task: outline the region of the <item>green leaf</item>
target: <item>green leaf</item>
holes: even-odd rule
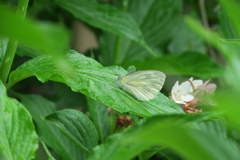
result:
[[[209,78],[222,77],[224,72],[224,68],[215,62],[208,56],[195,52],[186,52],[182,54],[172,54],[164,56],[150,60],[142,62],[138,61],[139,62],[127,62],[122,65],[126,68],[130,65],[134,65],[139,69],[149,69],[160,70],[168,75],[186,75],[200,77],[205,78]]]
[[[106,31],[116,34],[120,36],[124,36],[134,41],[144,47],[152,54],[155,56],[155,54],[149,47],[145,42],[141,32],[136,23],[128,13],[120,10],[108,4],[104,3],[100,3],[95,1],[83,0],[70,0],[66,1],[62,0],[55,0],[55,1],[58,5],[72,13],[75,17],[91,25]]]
[[[228,14],[228,11],[222,10],[221,11],[219,14],[219,22],[220,20],[219,29],[222,37],[223,36],[224,38],[231,39],[238,39],[238,38],[237,34],[236,29],[230,20],[230,18]]]
[[[224,122],[226,120],[220,120],[216,121],[208,121],[199,123],[198,126],[201,131],[207,132],[213,135],[215,135],[221,139],[225,139],[225,147],[228,148],[232,148],[230,149],[234,152],[238,152],[237,151],[239,147],[238,146],[237,140],[236,142],[235,139],[232,139],[228,138],[229,134],[229,128],[226,127],[229,126],[229,125]],[[234,131],[230,129],[230,133],[232,131]]]
[[[59,57],[63,51],[64,50],[66,49],[68,42],[68,36],[66,32],[66,30],[61,27],[51,24],[36,23],[26,18],[24,20],[9,10],[1,6],[0,7],[0,21],[5,23],[0,24],[0,34],[12,39],[15,39],[29,46],[37,49],[42,52],[54,55],[57,57]]]
[[[185,20],[199,35],[214,46],[222,52],[219,52],[227,58],[228,64],[226,65],[225,78],[229,84],[225,86],[227,90],[225,89],[219,90],[216,95],[216,101],[218,104],[218,109],[222,112],[226,113],[226,117],[232,122],[228,123],[239,131],[239,111],[240,113],[239,104],[239,96],[240,91],[239,82],[240,81],[239,70],[240,59],[239,54],[240,43],[238,39],[236,40],[232,40],[220,39],[218,35],[206,29],[192,19],[186,16]],[[236,32],[240,33],[239,31],[240,23],[239,19],[235,15],[240,13],[238,9],[239,4],[236,4],[232,1],[228,1],[222,0],[222,4],[224,11],[228,13],[229,18],[230,22],[236,30]]]
[[[56,105],[52,102],[38,95],[22,95],[18,94],[17,96],[19,97],[24,105],[29,111],[32,115],[37,127],[38,134],[40,138],[46,145],[51,147],[54,151],[60,155],[63,160],[71,160],[82,159],[84,160],[86,158],[86,154],[82,151],[80,147],[76,145],[60,131],[58,127],[45,121],[43,118],[44,117],[55,112],[57,108],[56,109]]]
[[[220,137],[214,134],[191,127],[187,127],[189,126],[188,122],[192,123],[199,121],[198,118],[202,119],[201,117],[205,115],[197,114],[199,115],[179,115],[159,116],[155,116],[148,119],[142,124],[138,126],[134,127],[123,133],[115,135],[110,138],[103,144],[94,148],[94,153],[87,160],[109,160],[113,159],[117,160],[124,159],[131,159],[138,154],[153,145],[166,145],[170,147],[170,148],[184,156],[187,159],[201,160],[204,159],[216,159],[220,160],[231,159],[239,159],[240,157],[236,149],[232,145],[228,145],[228,139]]]
[[[178,31],[175,35],[172,40],[169,44],[168,47],[168,51],[171,53],[176,54],[185,52],[189,51],[202,53],[205,54],[207,53],[207,50],[205,42],[193,31],[192,31],[190,27],[185,24],[184,21],[181,20],[178,25]]]
[[[149,46],[155,50],[158,50],[160,46],[164,47],[168,41],[172,39],[177,31],[178,24],[181,20],[182,1],[168,0],[163,1],[155,0],[141,1],[143,0],[134,0],[130,2],[129,11],[138,22],[138,23],[146,41],[149,45]],[[125,60],[131,61],[142,60],[150,57],[141,47],[140,47],[130,42],[131,43],[125,44],[125,45],[122,51],[123,53],[127,52],[126,55]],[[142,15],[141,17],[138,15]]]
[[[8,99],[6,95],[6,90],[4,86],[0,80],[0,83],[0,115],[0,159],[8,160],[12,160],[12,155],[9,142],[8,140],[8,136],[6,131],[7,127],[5,124],[6,117],[5,119],[3,116],[4,112],[6,104],[7,104]]]
[[[42,82],[46,82],[47,80],[51,80],[63,83],[71,87],[72,91],[80,92],[91,98],[112,108],[120,112],[131,112],[140,116],[147,117],[155,114],[176,113],[183,113],[182,109],[176,104],[171,101],[171,100],[160,93],[153,99],[149,101],[143,102],[138,100],[123,90],[121,88],[118,82],[118,76],[124,76],[128,73],[121,68],[116,66],[108,67],[104,67],[96,61],[74,51],[70,51],[70,52],[65,58],[68,63],[72,65],[72,70],[61,71],[53,65],[53,62],[51,58],[47,56],[40,56],[33,59],[27,62],[22,65],[16,70],[11,73],[9,80],[9,84],[10,86],[14,84],[20,80],[31,76],[35,76]]]
[[[89,152],[91,151],[93,147],[97,145],[98,141],[98,135],[95,127],[93,124],[86,115],[79,111],[70,109],[66,109],[64,110],[58,111],[46,117],[46,119],[50,121],[54,124],[59,127],[62,132],[67,136],[75,143],[81,147],[84,151]]]
[[[229,124],[231,126],[238,130],[240,133],[239,122],[240,124],[239,115],[240,109],[238,103],[239,105],[239,96],[240,90],[237,91],[232,89],[229,86],[229,89],[225,89],[219,90],[216,94],[215,99],[218,104],[218,105],[217,109],[222,112],[225,113],[226,118],[230,121]]]
[[[240,21],[238,17],[235,15],[239,15],[240,13],[239,9],[240,5],[240,3],[236,1],[232,0],[221,0],[220,3],[223,10],[227,13],[228,17],[230,20],[230,24],[233,24],[233,28],[234,28],[237,34],[237,38],[239,38],[240,34],[240,30],[238,26],[240,26]]]
[[[109,134],[110,132],[110,125],[108,119],[108,111],[106,106],[105,105],[93,100],[94,99],[87,98],[88,105],[89,109],[89,113],[92,120],[98,132],[99,138],[102,143]]]
[[[228,132],[227,128],[222,121],[205,121],[207,122],[203,122],[199,123],[197,127],[199,127],[200,130],[208,132],[214,135],[218,135],[218,136],[223,138],[227,138],[227,133],[228,135],[227,130]]]
[[[21,103],[14,99],[7,97],[5,88],[1,81],[0,82],[0,100],[1,98],[0,107],[0,159],[7,160],[17,160],[24,159],[29,160],[34,158],[36,150],[37,150],[38,146],[38,137],[35,131],[34,124],[33,124],[31,116]]]
[[[240,91],[240,88],[238,82],[240,81],[239,70],[238,70],[240,62],[240,58],[239,54],[240,44],[239,40],[232,40],[220,39],[218,35],[215,33],[211,31],[207,30],[202,26],[198,23],[189,17],[186,17],[185,20],[199,35],[211,44],[217,48],[220,52],[222,54],[226,57],[228,63],[225,68],[225,72],[224,76],[229,85],[233,86],[234,89]]]
[[[4,58],[6,63],[0,68],[1,74],[1,78],[5,83],[8,76],[10,67],[9,64],[13,58],[16,48],[16,44],[18,41],[30,47],[34,48],[38,50],[42,53],[53,55],[55,60],[56,65],[62,70],[69,67],[64,63],[63,56],[63,51],[67,48],[69,40],[66,30],[62,27],[47,23],[43,24],[44,23],[37,23],[32,21],[27,18],[23,19],[4,7],[0,5],[0,21],[5,23],[0,24],[0,35],[10,38],[9,45],[9,53]]]
[[[178,24],[181,19],[180,18],[182,5],[181,1],[169,0],[162,1],[156,0],[149,0],[145,1],[139,0],[130,0],[129,3],[129,7],[128,11],[133,17],[137,23],[139,27],[142,32],[147,44],[152,47],[157,54],[159,51],[160,47],[165,47],[166,45],[175,35]],[[123,38],[120,48],[121,55],[119,57],[119,64],[122,64],[125,60],[130,61],[142,61],[153,57],[140,46],[134,43],[130,39]],[[105,65],[112,65],[115,57],[118,37],[108,32],[103,32],[100,38],[101,54],[100,61]]]
[[[236,45],[235,40],[231,41],[229,41],[225,39],[221,39],[218,35],[218,34],[212,31],[206,29],[198,22],[191,18],[186,16],[184,20],[197,34],[208,42],[215,47],[221,51],[220,53],[227,57],[231,56],[232,54],[236,53],[236,48],[231,46]]]

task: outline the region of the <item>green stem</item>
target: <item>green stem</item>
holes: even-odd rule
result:
[[[121,36],[117,36],[116,44],[115,53],[115,64],[121,64],[123,59],[125,59],[125,54],[122,59],[122,56],[121,58],[122,53],[121,55],[122,50],[122,46],[123,38]],[[123,10],[126,11],[128,10],[129,4],[129,0],[124,0],[123,3]]]
[[[30,0],[19,0],[18,5],[17,11],[17,15],[21,18],[24,19],[26,14],[29,1]]]
[[[16,51],[18,43],[18,41],[14,39],[9,39],[5,55],[4,56],[2,66],[0,68],[0,78],[5,85],[7,83],[7,79],[11,68],[12,64]],[[24,19],[24,18],[26,14],[27,9],[29,0],[19,0],[17,10],[17,14],[20,18]]]
[[[120,64],[121,62],[121,57],[119,56],[121,56],[122,42],[122,37],[121,36],[117,36],[116,44],[115,53],[115,64]]]
[[[6,52],[4,56],[2,64],[0,68],[0,78],[5,85],[9,74],[12,63],[16,50],[18,42],[16,40],[12,40],[12,39],[8,41]]]
[[[205,6],[205,0],[199,0],[199,4],[201,16],[203,24],[206,29],[210,29],[208,21],[208,18]],[[211,46],[211,45],[207,43],[207,47],[208,47],[209,54],[212,58],[216,59],[216,58],[215,54],[216,55],[214,50]]]

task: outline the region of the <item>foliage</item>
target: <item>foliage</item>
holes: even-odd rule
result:
[[[8,160],[49,159],[78,160],[108,160],[134,159],[138,160],[157,159],[216,159],[220,160],[233,159],[240,159],[239,148],[239,117],[238,97],[240,90],[238,83],[240,81],[239,68],[240,61],[239,52],[240,43],[238,39],[240,33],[239,4],[236,0],[207,1],[201,0],[197,6],[195,1],[155,0],[123,0],[119,1],[111,0],[107,1],[93,0],[37,0],[33,1],[25,0],[3,0],[0,6],[0,79],[0,160]],[[186,114],[179,104],[175,103],[169,98],[172,86],[176,81],[188,79],[192,76],[198,79],[210,79],[218,85],[214,99],[217,106],[204,105],[202,113]],[[149,101],[140,101],[122,89],[118,78],[137,70],[159,70],[165,73],[167,77],[162,93],[158,93],[155,98]],[[75,21],[79,21],[93,33],[98,44],[98,49],[87,46],[88,51],[82,54],[70,45],[76,35],[73,31],[71,26]],[[206,6],[219,9],[217,13],[212,10]],[[200,19],[204,21],[203,25],[199,24]],[[86,42],[88,38],[80,35]],[[213,26],[218,26],[213,30]]]

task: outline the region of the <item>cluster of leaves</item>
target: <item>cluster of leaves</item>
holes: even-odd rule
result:
[[[189,159],[240,159],[238,151],[239,123],[238,114],[240,110],[237,102],[240,89],[238,83],[240,79],[238,72],[240,61],[238,53],[239,49],[239,41],[234,39],[240,35],[240,21],[236,14],[240,14],[238,9],[239,5],[235,1],[223,0],[215,6],[221,6],[219,35],[203,28],[196,20],[182,15],[183,2],[174,0],[132,0],[112,1],[105,3],[94,0],[73,0],[35,1],[31,3],[27,0],[19,0],[15,14],[10,8],[15,2],[6,0],[0,8],[0,70],[0,159],[9,160],[44,159],[55,159],[59,158],[69,160],[83,159],[95,160],[130,159],[134,158],[143,160],[152,158],[179,159],[183,157]],[[152,100],[145,102],[140,101],[121,89],[118,80],[118,76],[125,76],[130,70],[136,70],[130,67],[128,71],[124,69],[131,65],[142,70],[149,69],[160,70],[169,75],[194,76],[204,78],[222,78],[216,98],[218,105],[217,110],[196,114],[184,114],[180,106],[171,101],[166,95],[160,93]],[[69,34],[66,29],[69,19],[77,19],[83,21],[94,30],[98,36],[99,47],[98,54],[92,52],[94,58],[90,58],[73,50],[69,50]],[[200,37],[219,50],[227,64],[225,68],[207,55],[207,46]],[[44,84],[50,84],[45,92],[41,92],[42,85],[36,90],[46,96],[34,94],[22,94],[36,87],[36,79],[28,79],[34,77]],[[36,19],[44,19],[44,13],[65,25],[44,22]],[[22,56],[29,57],[24,63],[18,61]],[[44,155],[38,154],[37,150],[46,150]],[[28,16],[24,17],[29,7]],[[26,18],[31,15],[33,20]],[[190,14],[196,14],[194,9]],[[9,98],[10,94],[16,98]],[[17,65],[16,70],[13,65]],[[51,92],[52,87],[55,91]]]

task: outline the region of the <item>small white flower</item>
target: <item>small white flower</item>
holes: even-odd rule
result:
[[[195,109],[196,106],[201,103],[206,102],[206,99],[208,99],[209,94],[213,93],[215,91],[216,87],[217,86],[213,83],[209,84],[210,80],[207,81],[203,83],[203,81],[201,80],[193,80],[192,76],[189,80],[184,82],[179,85],[179,84],[178,80],[173,87],[171,93],[171,98],[175,103],[182,104],[182,106],[181,106],[184,111],[188,113],[195,113],[203,111]]]
[[[171,92],[172,98],[172,100],[179,104],[186,104],[188,102],[193,100],[194,98],[194,92],[197,87],[202,85],[203,83],[203,81],[201,80],[193,80],[192,76],[189,80],[184,82],[179,85],[179,84],[178,80],[173,87]]]
[[[191,101],[194,97],[190,94],[189,94],[191,86],[189,82],[188,81],[184,82],[180,85],[179,84],[178,80],[173,87],[171,92],[171,96],[172,100],[179,104],[184,104],[188,101]]]

